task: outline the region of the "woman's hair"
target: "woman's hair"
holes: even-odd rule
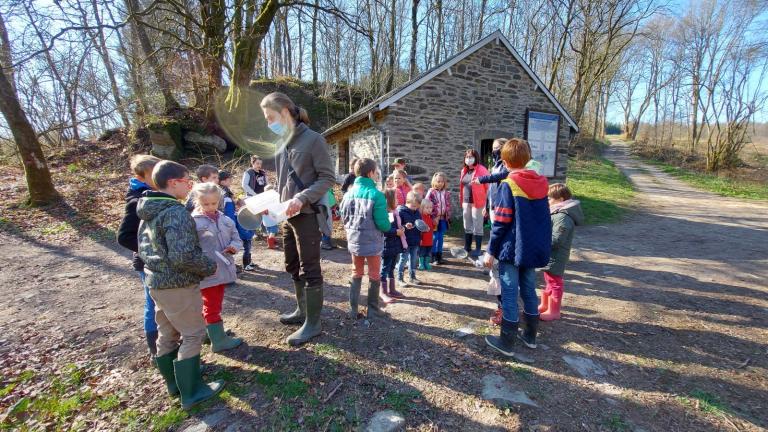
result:
[[[388,188],[384,191],[384,195],[386,200],[387,209],[391,211],[392,210],[394,210],[397,206],[396,194],[394,189]]]
[[[530,147],[526,140],[518,138],[510,138],[505,144],[501,152],[501,158],[509,164],[511,169],[517,169],[524,168],[531,158]]]
[[[561,183],[550,184],[548,191],[548,197],[557,200],[568,200],[572,198],[572,194],[569,188],[565,184]]]
[[[447,177],[444,172],[435,172],[431,180],[431,187],[438,190],[444,190],[447,186]],[[443,182],[443,187],[442,189],[438,189],[438,187],[437,183],[440,178],[442,178]]]
[[[492,147],[498,145],[500,149],[506,143],[507,139],[508,138],[498,138],[493,141]]]
[[[262,109],[267,108],[271,109],[279,113],[281,113],[283,109],[287,109],[296,122],[297,123],[303,123],[308,125],[310,120],[307,112],[305,109],[298,106],[285,94],[278,92],[273,92],[264,97],[261,102],[260,105]]]
[[[394,181],[394,176],[395,174],[399,175],[404,179],[405,183],[411,186],[410,182],[408,181],[408,177],[407,172],[401,169],[394,169],[392,175],[393,173],[393,179]]]
[[[215,184],[209,183],[198,183],[193,186],[192,192],[196,206],[198,206],[202,197],[206,195],[215,195],[220,202],[222,197],[221,188]]]
[[[475,163],[474,165],[475,167],[481,164],[480,156],[476,149],[467,149],[465,153],[464,158],[462,161],[464,168],[469,168],[467,164],[463,160],[467,158],[466,157],[471,155],[475,159]]]

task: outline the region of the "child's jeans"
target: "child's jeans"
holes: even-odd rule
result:
[[[564,285],[563,276],[559,276],[553,275],[547,272],[543,272],[544,279],[546,284],[545,293],[558,299],[562,299]]]
[[[367,260],[368,268],[368,275],[370,280],[377,281],[381,279],[381,271],[382,260],[381,256],[357,256],[351,253],[352,260],[354,267],[353,278],[362,278],[365,273],[364,267]]]
[[[221,313],[225,288],[225,284],[222,284],[204,288],[200,290],[203,303],[202,310],[202,314],[206,324],[214,324],[222,321],[221,317]]]
[[[409,246],[406,251],[400,254],[400,259],[397,267],[398,273],[398,278],[403,280],[404,276],[405,266],[408,262],[409,270],[409,275],[411,279],[416,278],[416,271],[418,259],[419,246]]]
[[[419,249],[419,256],[423,258],[426,257],[430,257],[431,255],[432,250],[432,246],[420,246]]]
[[[194,284],[184,288],[162,289],[151,289],[150,294],[156,305],[156,321],[158,326],[157,355],[162,356],[171,352],[178,348],[177,360],[182,360],[194,357],[200,354],[202,342],[206,333],[205,323],[201,315],[202,301],[198,286]]]
[[[252,238],[250,239],[241,239],[243,244],[243,252],[242,259],[243,265],[244,267],[250,265],[252,261],[251,256]]]
[[[448,225],[446,220],[441,219],[438,223],[433,235],[433,243],[432,250],[433,254],[438,253],[442,253],[443,249],[444,239],[444,235],[448,228]]]
[[[139,278],[140,278],[145,295],[144,314],[144,329],[145,333],[156,332],[157,330],[157,324],[155,318],[155,303],[150,295],[148,287],[145,282],[145,275],[144,271],[138,271]]]
[[[380,280],[382,281],[382,285],[385,285],[387,279],[394,279],[394,273],[396,264],[399,259],[399,254],[394,255],[384,256],[382,258],[382,266],[380,274]]]
[[[512,322],[519,322],[519,314],[517,298],[519,294],[523,301],[524,311],[527,315],[538,316],[538,305],[539,301],[535,289],[535,268],[516,267],[513,263],[504,261],[499,261],[499,276],[501,288],[503,319]]]

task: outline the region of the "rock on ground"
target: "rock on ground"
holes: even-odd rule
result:
[[[368,432],[392,432],[401,428],[405,423],[405,418],[397,412],[390,410],[383,410],[385,411],[380,411],[374,414],[365,430]]]
[[[539,406],[527,396],[524,392],[513,389],[510,383],[508,383],[504,377],[494,374],[483,376],[483,385],[482,398],[497,403],[503,403],[521,404],[537,407]]]

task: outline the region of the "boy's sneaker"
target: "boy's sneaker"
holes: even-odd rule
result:
[[[421,285],[421,281],[419,280],[414,276],[415,277],[410,278],[409,283],[409,284],[417,286]]]
[[[248,271],[252,271],[256,270],[256,267],[252,265],[254,264],[250,264],[246,266],[245,265],[244,270]]]
[[[397,281],[397,285],[403,287],[409,286],[409,285],[404,279],[404,277],[400,276]]]

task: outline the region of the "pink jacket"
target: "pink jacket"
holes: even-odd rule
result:
[[[488,184],[476,184],[472,183],[471,185],[473,204],[473,208],[484,208],[486,204],[487,198]],[[483,165],[479,164],[475,166],[472,176],[473,180],[479,177],[489,175],[488,170]],[[466,167],[463,167],[459,178],[459,204],[463,203],[463,187],[461,184],[461,180],[467,172]]]

